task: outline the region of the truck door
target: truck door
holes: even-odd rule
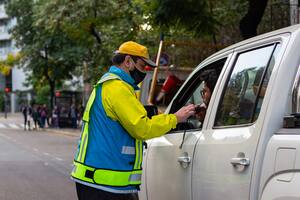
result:
[[[164,136],[148,141],[148,148],[146,152],[144,163],[144,178],[145,182],[140,197],[141,200],[145,199],[152,200],[191,200],[191,186],[192,160],[196,142],[202,137],[201,129],[202,125],[200,121],[194,117],[188,119],[187,123],[178,124],[177,128]],[[200,104],[202,101],[201,92],[203,85],[201,78],[202,72],[206,70],[215,69],[218,74],[219,75],[223,67],[228,59],[228,55],[223,55],[222,57],[217,59],[212,62],[207,64],[201,69],[189,78],[188,82],[181,89],[171,104],[170,112],[173,113],[177,111],[181,106],[192,103],[195,104]]]
[[[222,200],[226,199],[235,200],[245,200],[249,198],[251,176],[255,176],[252,172],[256,149],[260,135],[260,130],[261,122],[257,123],[261,108],[264,104],[263,103],[264,96],[274,64],[277,62],[277,55],[280,48],[280,43],[272,42],[274,43],[262,44],[235,52],[221,82],[220,87],[216,88],[214,92],[215,98],[212,99],[209,105],[208,112],[209,116],[206,116],[203,129],[201,138],[196,145],[194,154],[192,174],[192,195],[194,200]]]

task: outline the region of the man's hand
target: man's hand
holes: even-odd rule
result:
[[[178,110],[175,114],[177,118],[177,122],[180,123],[180,122],[184,122],[186,121],[189,116],[190,118],[190,116],[195,114],[195,106],[194,104],[190,104],[190,105],[185,106]]]

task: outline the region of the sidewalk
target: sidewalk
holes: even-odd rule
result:
[[[0,122],[15,123],[24,123],[24,119],[22,114],[20,113],[7,113],[7,118],[5,118],[5,114],[1,112],[0,115]]]
[[[22,113],[9,113],[7,114],[7,118],[4,117],[4,113],[0,113],[0,123],[8,123],[13,124],[11,123],[18,124],[24,124],[24,119]],[[81,129],[79,128],[75,129],[69,128],[45,128],[44,131],[51,133],[53,133],[65,135],[75,137],[80,137],[80,133]]]

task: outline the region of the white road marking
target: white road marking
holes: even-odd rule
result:
[[[15,129],[19,129],[21,127],[19,127],[15,124],[10,123],[8,124],[11,128]]]
[[[37,148],[33,148],[34,151],[37,152],[38,152],[38,149]]]
[[[55,159],[59,161],[63,161],[64,160],[58,157],[55,157]]]
[[[0,136],[10,140],[12,139],[8,136],[4,134],[0,134]]]
[[[6,128],[6,126],[4,124],[0,123],[0,128]]]
[[[42,154],[49,156],[50,154],[45,152]]]

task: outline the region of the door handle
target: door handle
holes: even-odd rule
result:
[[[178,162],[182,164],[185,163],[185,164],[189,164],[191,161],[191,157],[187,156],[181,156],[183,157],[178,157]]]
[[[244,157],[240,158],[239,157],[235,158],[232,158],[230,162],[233,166],[239,165],[246,166],[250,165],[250,159],[248,158],[242,158]]]

